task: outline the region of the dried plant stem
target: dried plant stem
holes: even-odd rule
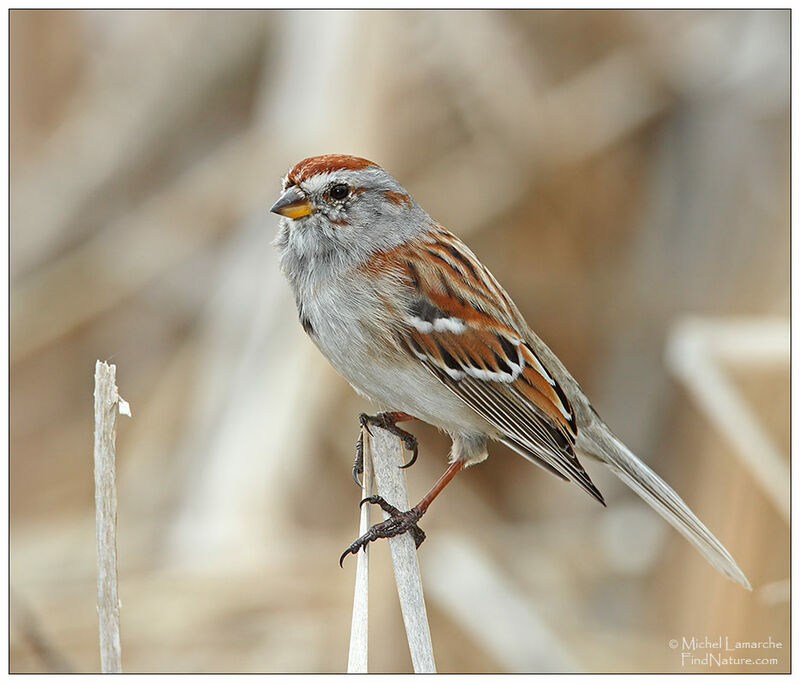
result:
[[[415,544],[410,535],[406,533],[389,539],[394,572],[413,665],[415,673],[436,673],[435,664]],[[365,460],[371,459],[378,493],[388,502],[401,510],[409,509],[404,471],[399,468],[403,463],[403,443],[395,436],[380,428],[374,428],[372,437],[365,440]]]
[[[733,368],[745,363],[751,368],[787,365],[790,359],[790,328],[788,320],[764,318],[755,320],[687,318],[675,325],[670,337],[666,357],[668,367],[686,386],[708,418],[735,446],[734,452],[785,520],[790,521],[790,471],[787,457],[783,454],[725,370],[726,361]]]
[[[117,507],[115,476],[115,446],[117,410],[130,414],[126,403],[120,399],[115,382],[115,366],[97,360],[95,372],[94,407],[95,428],[94,435],[94,460],[98,585],[98,603],[101,669],[102,673],[121,673],[121,649],[119,627],[119,611],[116,533]]]
[[[369,560],[369,546],[365,546],[356,556],[356,574],[350,644],[347,673],[368,673],[368,582]],[[363,467],[362,484],[362,499],[372,495],[372,483],[373,478],[371,457],[365,453]],[[370,526],[370,505],[365,504],[361,508],[359,535],[363,535]],[[365,430],[363,434],[365,441],[369,438]]]

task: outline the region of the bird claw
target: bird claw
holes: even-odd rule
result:
[[[370,425],[381,427],[403,440],[404,448],[412,453],[410,461],[398,467],[402,469],[410,468],[416,461],[418,456],[418,441],[414,435],[398,427],[392,413],[383,413],[369,415],[363,412],[359,416],[359,422],[362,428],[356,446],[356,456],[353,468],[353,479],[359,487],[363,486],[356,475],[363,474],[363,429],[372,437]]]
[[[370,422],[374,423],[378,423],[381,414],[373,416],[363,413],[359,414],[359,421],[362,428],[366,429],[367,433],[372,437],[372,433],[369,427]]]
[[[417,549],[425,539],[425,532],[416,524],[424,512],[416,508],[404,512],[387,502],[380,496],[375,495],[363,499],[359,504],[360,507],[365,503],[377,504],[389,515],[387,519],[370,527],[367,532],[357,539],[344,551],[339,560],[340,567],[344,566],[343,561],[348,554],[357,554],[360,549],[365,547],[371,542],[380,538],[391,538],[407,532],[411,533]]]
[[[356,446],[356,456],[353,464],[352,471],[353,480],[359,488],[363,488],[363,484],[358,477],[363,474],[363,456],[364,452],[363,435],[363,431],[360,431]]]
[[[404,436],[402,436],[405,448],[411,452],[412,456],[408,462],[398,467],[401,469],[405,469],[411,467],[416,462],[418,455],[418,445],[416,437],[402,430],[398,430],[403,432]]]
[[[359,502],[359,508],[363,506],[364,503],[376,504],[391,517],[403,514],[400,510],[391,504],[379,495],[373,495],[366,497]]]

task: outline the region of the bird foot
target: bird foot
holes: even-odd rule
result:
[[[412,453],[411,459],[405,464],[400,466],[401,470],[407,468],[416,462],[418,455],[418,442],[414,435],[398,427],[396,422],[402,419],[411,419],[406,413],[390,412],[383,412],[375,415],[359,414],[359,420],[361,427],[356,446],[356,455],[352,470],[353,478],[357,486],[362,487],[360,476],[363,472],[364,429],[371,435],[370,425],[382,428],[399,437],[403,442],[405,448]]]
[[[371,542],[380,538],[391,538],[407,532],[411,533],[417,549],[425,539],[425,534],[416,523],[425,512],[417,507],[407,511],[402,511],[387,502],[380,496],[374,495],[361,500],[359,507],[365,503],[376,504],[390,515],[386,520],[369,528],[367,532],[353,542],[340,557],[339,563],[342,567],[343,560],[349,554],[356,554],[360,549],[365,547]]]

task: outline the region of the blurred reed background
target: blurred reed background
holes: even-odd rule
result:
[[[789,11],[413,11],[132,11],[12,11],[10,16],[11,226],[10,662],[15,672],[98,671],[92,460],[92,381],[95,358],[111,359],[134,419],[122,418],[117,431],[123,663],[125,671],[341,672],[346,663],[355,562],[340,570],[336,558],[356,534],[358,492],[350,477],[359,412],[369,410],[304,337],[271,244],[278,219],[269,213],[283,173],[302,157],[331,152],[364,155],[389,169],[433,216],[466,240],[513,296],[530,323],[565,362],[612,427],[681,494],[733,554],[754,585],[752,595],[716,573],[687,543],[619,482],[591,462],[586,466],[609,502],[608,509],[496,445],[488,462],[461,475],[426,515],[420,559],[439,671],[694,671],[667,642],[684,636],[783,641],[776,665],[725,667],[725,671],[789,671],[789,531],[787,517],[739,458],[729,434],[711,424],[686,384],[675,380],[664,359],[669,337],[683,316],[789,319]],[[789,466],[789,349],[768,363],[740,360],[725,367],[737,393]],[[371,671],[411,670],[385,543],[372,549]],[[416,425],[422,455],[407,475],[411,499],[418,499],[443,469],[449,440],[426,425]]]

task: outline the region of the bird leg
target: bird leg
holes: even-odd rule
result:
[[[359,419],[361,427],[356,446],[356,455],[352,470],[353,478],[357,486],[362,487],[359,477],[363,472],[364,429],[371,434],[369,425],[380,427],[399,437],[403,441],[405,448],[411,452],[412,456],[408,463],[400,467],[404,469],[414,464],[418,455],[418,445],[416,437],[410,433],[398,427],[395,423],[416,419],[407,413],[396,411],[398,412],[384,412],[374,415],[360,414]]]
[[[463,469],[465,463],[460,459],[451,464],[445,472],[416,506],[404,512],[389,503],[380,496],[376,495],[363,499],[359,505],[366,503],[377,504],[390,515],[387,519],[369,528],[366,533],[354,541],[344,552],[341,556],[339,562],[341,567],[345,557],[349,554],[355,554],[369,543],[379,538],[391,538],[406,532],[411,533],[417,549],[425,539],[425,533],[418,527],[417,523],[432,502],[459,471]]]

